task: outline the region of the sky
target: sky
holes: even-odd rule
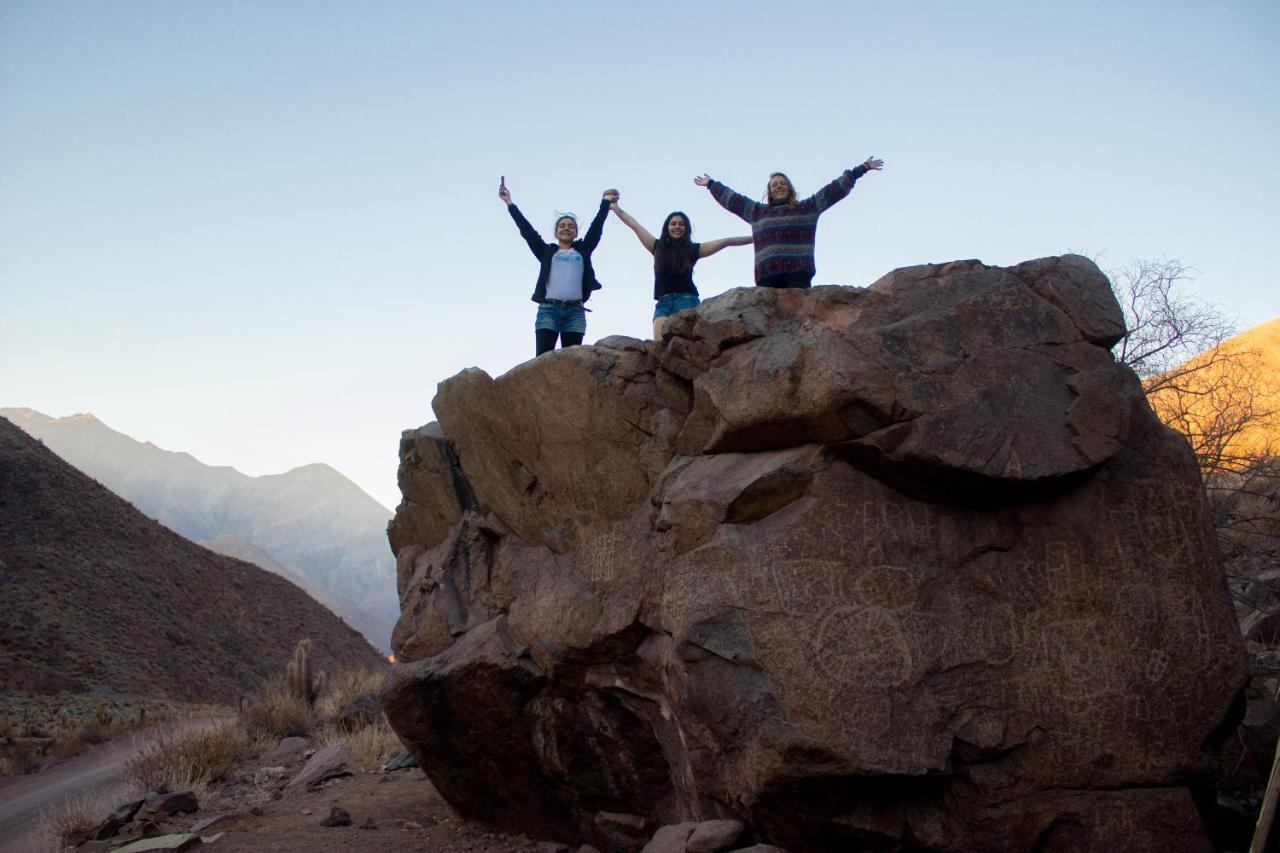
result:
[[[1280,316],[1280,294],[1269,249],[1280,222],[1280,5],[1273,2],[872,3],[836,2],[577,3],[177,0],[0,0],[0,406],[26,406],[57,417],[87,411],[129,436],[256,476],[325,461],[391,508],[400,500],[395,478],[400,431],[430,422],[437,383],[472,365],[497,376],[533,355],[536,264],[496,195],[500,175],[529,219],[549,237],[558,210],[591,218],[604,188],[620,189],[623,207],[655,233],[670,210],[685,210],[699,240],[750,233],[691,180],[703,172],[757,198],[772,170],[786,171],[804,196],[871,155],[885,160],[818,227],[816,282],[865,286],[896,267],[966,258],[1004,265],[1075,250],[1114,270],[1135,259],[1176,258],[1196,269],[1187,294],[1219,305],[1244,328]],[[586,342],[615,334],[648,337],[652,310],[652,260],[625,225],[612,218],[592,262],[604,287],[591,298]],[[731,248],[699,263],[695,276],[704,298],[753,281],[750,248]]]

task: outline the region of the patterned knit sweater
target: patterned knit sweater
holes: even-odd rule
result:
[[[713,179],[708,185],[709,191],[721,206],[751,224],[755,255],[754,272],[757,285],[773,277],[781,277],[792,281],[801,280],[806,287],[815,272],[814,251],[817,221],[822,212],[848,195],[856,181],[869,170],[864,165],[845,172],[813,195],[793,204],[762,204],[746,197]]]

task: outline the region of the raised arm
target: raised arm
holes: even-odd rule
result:
[[[700,244],[698,256],[700,258],[706,257],[714,254],[724,248],[731,246],[741,246],[752,245],[754,239],[750,236],[743,236],[739,237],[733,237],[704,242]]]
[[[505,177],[503,177],[498,193],[500,199],[506,204],[508,212],[516,223],[522,237],[536,258],[541,259],[543,252],[548,245],[522,214],[512,200],[511,194],[505,184]]]
[[[601,200],[599,209],[590,224],[581,242],[584,249],[588,252],[592,251],[598,244],[602,236],[603,226],[611,205],[618,195],[617,190],[606,190]]]
[[[708,188],[715,200],[728,211],[738,216],[749,223],[754,222],[761,205],[742,195],[704,174],[693,179],[696,185]]]
[[[615,202],[612,206],[612,210],[618,217],[622,221],[634,232],[642,244],[650,253],[654,253],[655,239],[652,234],[645,229],[640,223],[627,213]]]
[[[849,194],[857,180],[871,170],[879,170],[883,168],[883,161],[869,157],[866,161],[851,170],[847,170],[833,181],[821,189],[811,197],[799,203],[803,206],[812,205],[818,212],[822,212],[844,198]]]

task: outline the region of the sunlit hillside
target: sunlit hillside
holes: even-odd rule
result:
[[[1280,452],[1280,317],[1246,330],[1167,373],[1148,380],[1149,399],[1155,412],[1170,426],[1189,437],[1203,464],[1211,470],[1234,469],[1248,460]]]

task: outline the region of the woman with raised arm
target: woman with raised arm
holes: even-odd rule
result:
[[[578,223],[572,214],[560,215],[554,224],[555,243],[546,242],[526,219],[513,202],[503,176],[498,193],[531,251],[539,261],[540,268],[532,298],[539,306],[535,323],[536,356],[554,350],[558,337],[562,348],[581,344],[586,331],[585,304],[593,291],[601,288],[591,263],[591,255],[600,240],[611,202],[617,198],[617,190],[606,190],[596,214],[582,240],[577,239]]]
[[[636,220],[620,208],[616,198],[612,205],[613,212],[633,230],[641,243],[654,256],[654,296],[656,303],[653,319],[653,339],[659,341],[668,317],[678,312],[697,306],[701,300],[693,280],[692,269],[698,259],[712,255],[726,247],[752,244],[752,238],[748,236],[726,238],[700,243],[691,242],[691,225],[686,214],[680,211],[670,212],[663,224],[660,237],[656,238]]]
[[[697,185],[707,187],[720,205],[751,224],[755,249],[755,281],[758,286],[785,288],[809,288],[815,273],[814,252],[817,220],[824,211],[848,195],[856,181],[868,172],[883,169],[883,160],[868,158],[864,163],[844,173],[812,196],[800,201],[788,177],[777,171],[769,176],[764,203],[755,202],[704,174],[693,179]]]

